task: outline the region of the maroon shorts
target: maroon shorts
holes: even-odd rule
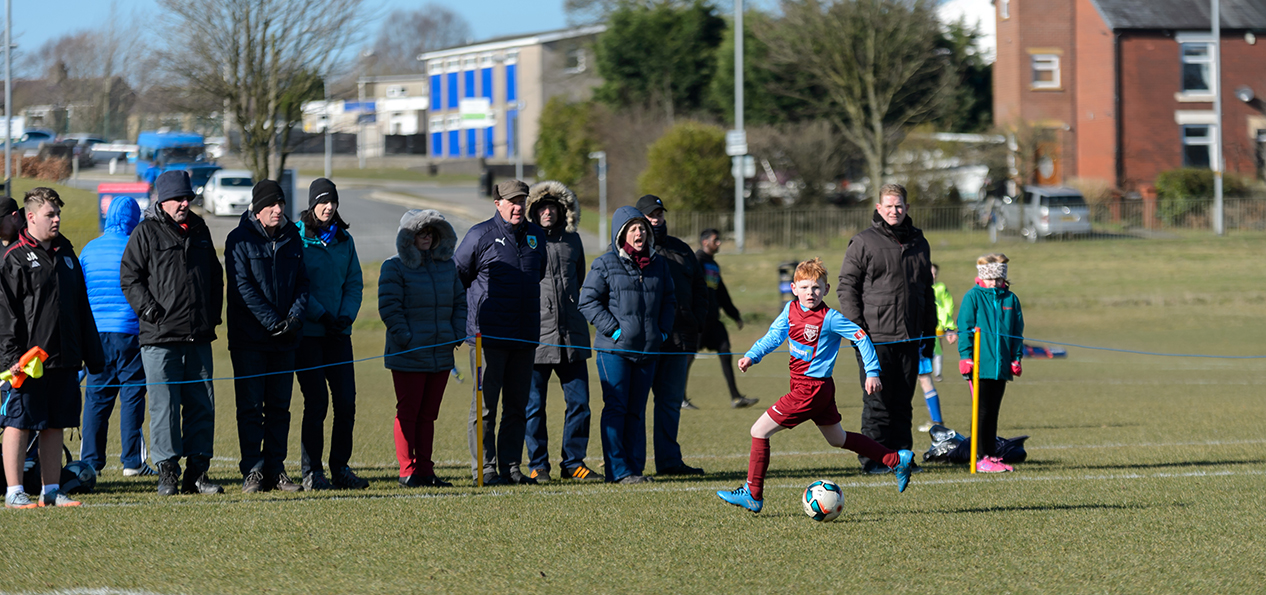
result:
[[[767,412],[774,421],[782,426],[791,428],[810,420],[819,426],[827,426],[839,423],[842,419],[835,402],[835,386],[832,378],[819,379],[804,377],[792,377],[790,384],[790,392],[779,399]]]

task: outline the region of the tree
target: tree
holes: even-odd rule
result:
[[[783,0],[781,19],[772,27],[754,32],[769,48],[770,66],[801,70],[805,76],[800,80],[812,86],[792,86],[779,90],[804,102],[816,115],[829,121],[861,152],[870,180],[870,190],[876,199],[889,160],[906,126],[933,118],[954,81],[944,53],[937,50],[940,33],[933,0]]]
[[[942,130],[958,132],[982,132],[992,127],[992,65],[986,62],[979,46],[982,35],[978,28],[962,20],[945,24],[941,40],[938,45],[946,54],[955,74],[956,84],[935,121]]]
[[[539,122],[540,133],[535,145],[538,168],[550,178],[569,186],[576,184],[590,169],[589,153],[593,150],[596,144],[593,133],[592,118],[592,104],[588,102],[567,102],[564,97],[558,96],[550,99],[544,107]]]
[[[789,87],[800,88],[810,87],[809,81],[795,82],[804,75],[797,69],[771,68],[769,64],[769,48],[752,31],[771,27],[775,20],[768,15],[757,11],[747,11],[744,16],[744,116],[746,124],[755,125],[794,122],[805,119],[809,111],[802,101],[778,90]],[[716,69],[708,88],[707,103],[711,111],[724,116],[727,122],[734,122],[734,29],[732,21],[716,51]]]
[[[682,121],[671,128],[648,148],[648,167],[639,177],[638,184],[641,192],[660,196],[669,208],[691,211],[710,211],[719,208],[725,198],[733,195],[734,190],[730,158],[725,151],[725,131],[719,127],[692,121]]]
[[[468,42],[472,36],[471,27],[465,19],[450,9],[434,3],[429,3],[417,10],[395,10],[385,19],[373,44],[368,51],[362,53],[361,67],[357,69],[363,73],[379,75],[421,73],[425,64],[417,60],[417,56],[425,52],[457,46]]]
[[[173,72],[187,88],[204,97],[225,102],[241,138],[239,146],[244,162],[257,180],[279,177],[285,163],[287,132],[302,120],[298,104],[317,95],[314,90],[335,68],[340,51],[360,40],[360,31],[372,15],[362,8],[363,0],[223,0],[211,3],[200,0],[159,0],[169,17],[171,30],[198,33],[178,36],[166,55]]]
[[[715,67],[715,51],[726,25],[713,6],[701,0],[696,0],[684,5],[663,1],[650,4],[627,3],[611,14],[607,30],[599,36],[595,49],[598,71],[605,83],[595,90],[595,97],[610,105],[621,107],[636,104],[659,107],[671,122],[677,112],[696,110],[703,105],[707,88]]]

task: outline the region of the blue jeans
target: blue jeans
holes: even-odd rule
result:
[[[656,359],[636,362],[618,355],[598,352],[597,363],[603,394],[603,408],[600,420],[606,480],[614,482],[631,475],[642,475],[645,467],[646,435],[645,413],[648,396],[655,377]]]
[[[681,450],[678,441],[678,431],[681,414],[681,406],[684,399],[690,360],[689,354],[660,354],[653,384],[654,400],[654,430],[653,439],[656,468],[659,472],[683,465]]]
[[[145,414],[146,380],[141,357],[138,335],[103,331],[99,335],[105,358],[105,365],[101,374],[87,374],[82,425],[82,440],[80,458],[98,471],[104,469],[109,420],[117,396],[120,403],[120,434],[122,446],[121,462],[125,468],[139,469],[146,457],[143,426]],[[134,386],[103,386],[127,384]]]
[[[589,440],[591,416],[587,361],[581,360],[572,363],[550,364],[538,364],[534,366],[532,381],[526,412],[526,446],[530,469],[549,469],[546,406],[548,383],[552,373],[558,375],[566,405],[563,425],[561,467],[564,471],[570,471],[583,464]]]
[[[185,456],[189,475],[195,477],[208,470],[214,450],[215,405],[212,378],[214,365],[211,344],[207,342],[194,343],[169,343],[143,346],[141,352],[149,389],[150,434],[151,456],[155,462],[176,462]]]

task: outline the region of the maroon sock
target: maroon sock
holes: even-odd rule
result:
[[[763,500],[763,481],[768,467],[770,456],[770,439],[753,437],[749,461],[748,482],[748,488],[753,499]]]
[[[846,439],[843,448],[855,452],[875,461],[881,461],[886,467],[895,468],[899,463],[899,454],[895,451],[889,449],[872,439],[863,435],[851,432],[846,432]]]

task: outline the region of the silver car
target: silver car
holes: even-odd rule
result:
[[[994,204],[993,215],[996,219],[999,229],[1018,227],[1021,235],[1032,242],[1058,235],[1082,235],[1091,233],[1090,209],[1081,193],[1073,188],[1052,186],[1024,186],[1024,201],[1009,197],[1003,197]]]

